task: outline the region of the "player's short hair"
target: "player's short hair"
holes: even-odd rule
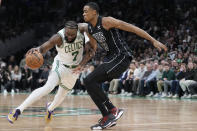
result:
[[[96,11],[98,14],[100,9],[97,3],[93,2],[90,2],[88,3],[84,6],[88,6],[94,10],[96,10]]]
[[[65,24],[66,29],[67,28],[74,29],[78,29],[78,24],[74,21],[67,21]]]

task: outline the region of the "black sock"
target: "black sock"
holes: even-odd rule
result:
[[[103,117],[107,116],[109,113],[109,112],[103,104],[99,103],[96,104],[100,111]]]
[[[116,108],[115,107],[109,99],[105,101],[104,104],[107,108],[109,110],[114,109],[112,108]]]
[[[20,109],[16,109],[16,111],[20,116],[21,112]]]

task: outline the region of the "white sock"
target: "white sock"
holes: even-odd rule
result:
[[[65,97],[68,92],[68,90],[66,90],[63,88],[59,86],[59,88],[56,95],[55,96],[54,100],[52,102],[48,108],[49,111],[52,111],[58,106],[62,103]]]
[[[32,92],[20,106],[15,109],[20,109],[21,113],[22,113],[24,109],[25,109],[32,104],[43,97],[44,96],[51,92],[55,87],[55,86],[59,84],[59,80],[58,76],[56,72],[52,71],[50,74],[46,83],[44,86],[37,89]]]

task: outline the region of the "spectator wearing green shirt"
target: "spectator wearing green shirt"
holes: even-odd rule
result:
[[[164,94],[163,92],[161,97],[164,98],[162,97],[167,97],[168,95],[168,90],[169,86],[171,89],[172,85],[172,81],[175,80],[175,74],[173,70],[171,70],[168,63],[166,63],[164,67],[164,71],[162,75],[162,79],[157,82],[157,86],[160,93],[161,92],[163,91],[162,88],[163,87],[164,87]]]

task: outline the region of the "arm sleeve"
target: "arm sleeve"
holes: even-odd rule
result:
[[[86,32],[84,32],[85,42],[85,44],[90,41],[89,37],[87,36]]]

